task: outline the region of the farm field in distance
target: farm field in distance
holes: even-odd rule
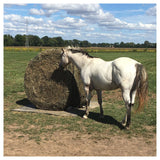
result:
[[[54,116],[43,114],[20,112],[14,112],[10,110],[20,107],[17,102],[27,98],[24,91],[24,75],[28,62],[33,58],[41,51],[47,49],[47,47],[40,48],[36,47],[27,48],[23,47],[5,47],[4,50],[4,156],[156,156],[156,50],[154,49],[129,48],[129,49],[124,48],[117,49],[119,48],[83,48],[88,51],[90,55],[101,58],[107,61],[109,61],[119,57],[130,57],[142,63],[145,67],[148,74],[149,86],[148,103],[144,110],[139,113],[135,113],[136,107],[136,103],[132,111],[132,118],[130,130],[125,130],[120,128],[119,125],[125,114],[125,109],[120,90],[107,91],[103,91],[104,113],[105,116],[103,121],[99,117],[99,107],[91,110],[89,118],[87,120],[80,117],[66,117]]]

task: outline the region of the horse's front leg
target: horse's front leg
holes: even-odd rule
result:
[[[91,91],[89,87],[89,85],[85,85],[86,99],[86,111],[84,115],[83,114],[83,118],[87,119],[89,114],[89,106],[91,98]]]

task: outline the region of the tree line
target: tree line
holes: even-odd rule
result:
[[[47,46],[58,47],[71,46],[88,47],[106,47],[123,48],[156,48],[156,43],[151,43],[148,41],[144,41],[144,43],[138,43],[130,42],[124,43],[126,42],[104,43],[90,43],[90,42],[86,40],[82,41],[76,39],[70,40],[63,40],[62,37],[52,37],[45,36],[41,38],[39,36],[35,35],[24,35],[18,34],[14,37],[8,34],[5,34],[4,37],[4,46]]]

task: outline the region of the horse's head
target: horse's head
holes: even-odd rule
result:
[[[59,66],[64,68],[65,67],[70,63],[70,61],[68,57],[68,54],[69,50],[67,49],[63,49],[62,47],[61,56],[61,61],[59,65]]]

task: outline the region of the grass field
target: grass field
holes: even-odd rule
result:
[[[143,64],[146,68],[148,74],[149,84],[149,99],[148,104],[145,108],[143,112],[135,114],[133,110],[132,115],[132,121],[130,130],[120,130],[119,124],[124,116],[125,112],[125,108],[122,99],[114,97],[120,95],[119,91],[105,91],[103,95],[105,103],[104,108],[105,120],[99,119],[99,107],[91,111],[89,118],[85,120],[79,117],[56,117],[48,115],[42,114],[28,113],[24,113],[12,112],[11,109],[20,107],[15,103],[21,100],[27,98],[24,92],[23,84],[25,69],[30,59],[34,58],[39,52],[35,50],[29,52],[20,50],[5,50],[4,53],[4,133],[12,133],[13,135],[20,132],[22,137],[27,135],[30,139],[35,140],[39,145],[41,142],[41,136],[44,136],[46,141],[50,135],[57,131],[62,132],[62,131],[71,132],[77,132],[85,134],[89,134],[95,138],[95,135],[100,134],[104,134],[104,137],[96,137],[99,138],[106,138],[107,135],[124,135],[129,138],[132,137],[145,137],[147,142],[147,138],[152,138],[156,133],[156,52],[131,52],[133,51],[125,52],[117,52],[112,51],[104,52],[92,52],[90,53],[92,56],[99,57],[105,60],[112,60],[118,57],[122,57],[126,56],[135,59]]]

